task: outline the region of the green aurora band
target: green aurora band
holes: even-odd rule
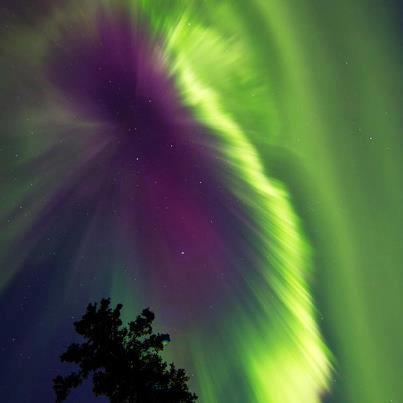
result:
[[[235,336],[236,351],[243,361],[244,369],[256,402],[320,402],[320,392],[326,389],[329,368],[325,348],[321,340],[315,323],[312,303],[306,282],[306,273],[309,267],[309,249],[303,238],[298,220],[289,202],[287,192],[267,175],[256,151],[240,127],[227,111],[220,92],[215,89],[220,87],[215,74],[210,74],[208,66],[196,62],[204,60],[216,60],[227,68],[220,78],[226,77],[226,85],[230,88],[237,88],[237,74],[248,74],[247,66],[242,66],[242,50],[231,49],[231,44],[221,43],[220,38],[213,30],[203,28],[193,18],[187,18],[186,14],[168,34],[167,47],[169,54],[173,54],[174,63],[173,72],[177,75],[180,89],[187,103],[196,113],[197,118],[211,128],[214,134],[220,136],[223,159],[230,162],[233,176],[228,179],[236,196],[240,198],[250,210],[259,226],[255,229],[259,238],[259,247],[265,250],[260,263],[267,284],[249,283],[255,298],[259,300],[265,315],[258,318],[238,307],[236,327],[226,329],[230,334]],[[213,358],[205,351],[195,356],[194,361],[200,369],[203,381],[200,391],[202,401],[211,402],[219,401],[223,374],[216,373]],[[226,52],[231,56],[229,61],[222,60]],[[274,292],[275,297],[269,300],[270,290]],[[237,73],[231,77],[231,66]],[[257,327],[256,320],[262,321]]]

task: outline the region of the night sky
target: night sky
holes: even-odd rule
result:
[[[403,401],[402,297],[403,290],[402,209],[402,40],[403,7],[396,1],[357,0],[352,1],[208,0],[151,0],[53,1],[0,0],[0,403],[44,403],[53,401],[52,378],[71,369],[59,362],[59,356],[74,339],[73,322],[82,315],[87,304],[106,297],[124,305],[125,320],[131,320],[146,306],[156,313],[156,328],[171,335],[165,358],[186,369],[201,403],[227,402],[292,403],[374,403]],[[68,401],[79,403],[95,401],[89,383],[72,394]]]

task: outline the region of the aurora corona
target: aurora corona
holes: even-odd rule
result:
[[[192,382],[201,402],[221,402],[318,403],[327,390],[330,372],[329,353],[319,333],[309,283],[310,247],[284,185],[271,177],[263,165],[258,150],[248,136],[247,129],[227,105],[231,102],[223,94],[222,87],[237,89],[249,68],[247,60],[241,58],[242,42],[231,40],[192,13],[191,7],[178,4],[167,14],[162,2],[142,1],[116,5],[106,1],[96,6],[89,3],[55,9],[47,13],[44,31],[35,38],[36,51],[29,63],[33,73],[24,85],[35,92],[35,102],[27,100],[19,106],[19,119],[10,131],[9,143],[26,142],[29,152],[21,154],[13,167],[26,183],[12,202],[24,207],[7,209],[1,218],[4,223],[18,222],[17,229],[5,242],[22,253],[13,263],[8,255],[1,256],[7,267],[2,277],[2,293],[11,301],[18,300],[18,285],[45,278],[49,284],[24,313],[36,350],[41,351],[43,336],[52,344],[64,334],[66,326],[55,313],[78,310],[89,300],[106,294],[135,311],[149,305],[155,310],[163,328],[169,330],[174,340],[169,349],[175,360],[193,374]],[[45,337],[40,324],[42,320],[52,324]],[[43,313],[43,299],[52,306],[52,312]]]

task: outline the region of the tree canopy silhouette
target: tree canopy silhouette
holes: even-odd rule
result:
[[[100,303],[89,304],[86,312],[80,320],[74,323],[76,332],[86,340],[82,344],[72,343],[60,357],[62,362],[78,364],[79,370],[66,376],[57,376],[53,381],[53,388],[56,394],[56,403],[66,400],[72,389],[77,387],[92,374],[93,386],[93,391],[96,396],[105,396],[113,403],[185,403],[197,401],[197,396],[189,391],[187,384],[189,379],[183,369],[177,369],[173,363],[168,364],[161,359],[160,353],[170,339],[168,334],[153,334],[152,323],[155,316],[149,309],[144,309],[140,315],[133,321],[124,326],[120,317],[122,305],[118,304],[113,310],[110,306],[110,299],[102,299]]]

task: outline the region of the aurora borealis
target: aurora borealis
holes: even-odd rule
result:
[[[402,280],[402,190],[401,51],[399,3],[365,0],[332,2],[263,0],[243,1],[119,0],[42,2],[1,2],[0,61],[1,84],[0,185],[0,315],[3,324],[0,336],[1,402],[52,402],[51,380],[59,368],[58,355],[72,339],[72,323],[88,303],[110,295],[114,303],[122,302],[130,319],[148,305],[155,311],[159,327],[172,337],[166,356],[191,374],[191,383],[201,402],[338,403],[400,402],[403,394],[400,378],[403,371],[401,310]],[[85,387],[69,399],[79,403],[94,400]]]

